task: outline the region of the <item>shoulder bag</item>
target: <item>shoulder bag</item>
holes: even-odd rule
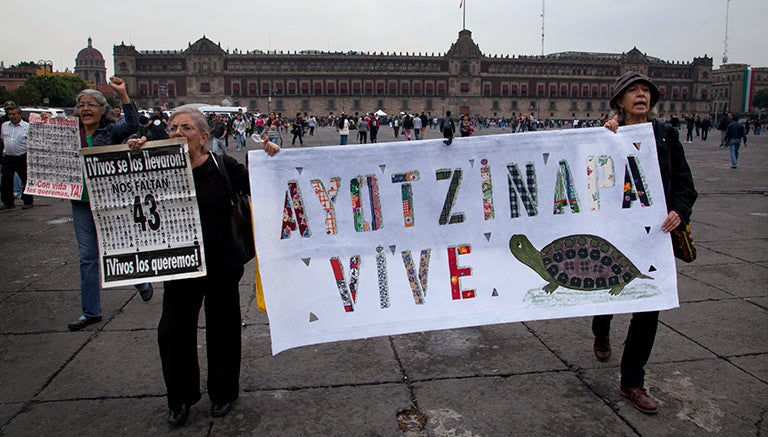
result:
[[[230,230],[232,234],[230,252],[227,256],[228,260],[239,265],[244,265],[254,258],[255,254],[255,248],[250,200],[250,195],[240,192],[235,192],[232,188],[230,180],[222,157],[212,153],[214,161],[224,180],[231,203],[231,221]]]

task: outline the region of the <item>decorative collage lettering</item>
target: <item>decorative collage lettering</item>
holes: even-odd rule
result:
[[[376,256],[377,274],[380,303],[380,309],[389,308],[390,304],[388,283],[388,279],[386,259],[384,252],[384,248],[381,246],[376,247]]]
[[[555,189],[553,214],[563,214],[566,206],[569,206],[572,213],[578,213],[580,210],[578,202],[578,197],[570,169],[566,160],[560,160]]]
[[[297,180],[288,181],[288,188],[285,193],[285,199],[283,213],[281,239],[285,239],[290,238],[292,232],[296,231],[297,227],[302,238],[309,238],[311,235],[307,218],[305,212],[303,199]]]
[[[458,264],[458,256],[471,253],[471,245],[464,245],[452,246],[447,248],[448,256],[448,264],[450,276],[451,295],[453,300],[466,299],[475,297],[475,290],[470,289],[462,290],[460,279],[463,277],[471,275],[471,267],[460,267]]]
[[[607,155],[601,155],[596,158],[592,156],[587,157],[587,185],[590,196],[590,210],[595,211],[600,210],[600,198],[598,188],[609,188],[614,186],[615,182],[614,166],[613,159]],[[603,177],[599,178],[601,172]]]
[[[407,276],[412,292],[415,304],[424,305],[427,292],[429,265],[431,249],[425,249],[421,251],[420,258],[419,269],[417,273],[411,252],[412,251],[408,250],[401,252]]]
[[[349,287],[347,285],[343,267],[338,257],[331,257],[330,262],[339,293],[345,310],[345,312],[354,312],[354,305],[357,300],[357,296],[360,262],[360,256],[357,255],[350,258],[350,264]]]
[[[625,173],[623,208],[630,208],[633,200],[639,200],[643,207],[651,206],[651,202],[646,187],[645,176],[641,169],[635,156],[627,156],[628,160]]]
[[[419,180],[420,176],[419,171],[411,171],[409,172],[393,174],[391,178],[392,183],[402,183],[401,189],[402,209],[403,213],[404,227],[413,227],[415,223],[414,219],[413,198],[412,184],[409,182]]]
[[[325,213],[325,226],[327,234],[332,235],[337,233],[337,228],[335,216],[335,204],[339,189],[340,183],[340,177],[334,177],[330,180],[328,189],[326,190],[321,180],[315,179],[310,181],[316,195]]]
[[[529,162],[526,166],[526,179],[524,180],[518,168],[517,164],[507,164],[508,176],[510,211],[510,218],[518,218],[520,215],[520,211],[518,199],[519,195],[528,216],[536,216],[538,213],[537,207],[538,203],[538,188],[536,178],[535,165]]]
[[[481,187],[483,195],[483,200],[484,220],[492,220],[495,216],[492,193],[493,191],[490,167],[487,160],[482,158],[481,163],[482,166],[480,170],[481,178]]]
[[[383,228],[383,221],[380,198],[379,197],[378,186],[375,175],[353,177],[350,181],[350,191],[355,229],[358,232],[368,232],[377,230]],[[364,187],[368,188],[367,192],[369,197],[371,212],[371,220],[370,222],[365,219],[365,209],[362,203],[362,191]]]
[[[452,211],[461,182],[463,171],[460,167],[454,170],[448,169],[440,169],[436,170],[436,179],[437,181],[449,179],[451,180],[444,204],[440,215],[439,222],[440,225],[463,223],[465,219],[465,214],[462,212],[458,212],[452,213]]]

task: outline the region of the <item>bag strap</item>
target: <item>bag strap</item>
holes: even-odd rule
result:
[[[212,152],[210,152],[214,162],[217,168],[224,179],[226,188],[232,205],[237,205],[237,200],[232,189],[231,183],[226,169],[224,164],[223,159],[218,156]],[[220,158],[222,163],[219,163]]]

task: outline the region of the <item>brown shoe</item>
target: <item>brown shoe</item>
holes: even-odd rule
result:
[[[603,337],[595,337],[593,349],[596,357],[599,361],[604,362],[608,361],[611,355],[611,349],[610,345],[609,336]]]
[[[644,413],[649,414],[655,414],[658,410],[658,406],[655,400],[647,394],[646,388],[628,388],[620,385],[620,394],[624,397],[629,399],[635,408]]]

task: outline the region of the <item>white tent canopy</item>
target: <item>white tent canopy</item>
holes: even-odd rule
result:
[[[380,117],[387,116],[387,114],[382,110],[380,109],[374,113],[375,115]]]

